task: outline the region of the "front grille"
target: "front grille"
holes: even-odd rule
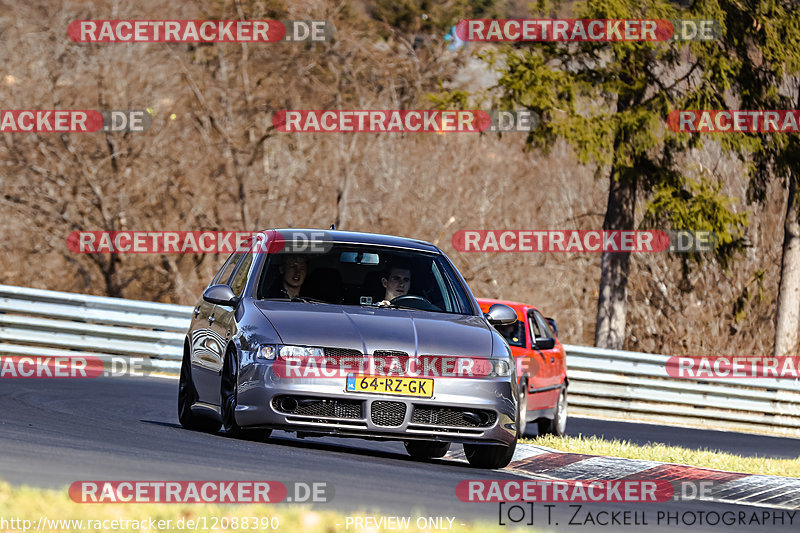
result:
[[[483,434],[485,430],[479,428],[475,429],[465,428],[444,427],[424,426],[419,426],[409,425],[407,432],[412,433],[428,434],[433,433],[453,434],[464,435],[474,435],[478,436]]]
[[[307,426],[316,426],[318,425],[331,428],[341,428],[345,429],[362,428],[367,428],[367,422],[362,420],[344,420],[324,418],[314,418],[298,417],[287,415],[285,420],[289,423],[300,424]],[[325,436],[327,434],[315,434],[312,429],[308,431],[300,431],[298,434],[302,433],[309,436]],[[330,431],[325,428],[324,432]]]
[[[356,372],[361,371],[366,365],[366,360],[362,352],[353,349],[337,348],[324,348],[325,366],[329,369],[336,369],[345,370]]]
[[[331,357],[335,358],[346,357],[359,357],[363,356],[362,352],[358,350],[342,348],[328,347],[323,348],[325,357]]]
[[[272,404],[276,411],[293,415],[350,419],[362,419],[362,401],[352,400],[328,399],[308,397],[292,396],[278,396],[272,399]]]
[[[386,350],[377,350],[373,352],[373,356],[378,357],[395,357],[404,358],[402,357],[408,358],[408,353],[402,351]]]
[[[373,401],[371,408],[371,418],[373,423],[378,426],[400,426],[405,418],[406,406],[403,402],[381,401]]]
[[[468,410],[450,407],[436,407],[415,405],[412,415],[411,423],[424,424],[439,426],[462,427],[490,427],[496,422],[497,416],[495,412],[486,410]]]
[[[388,350],[377,350],[373,352],[373,358],[375,361],[375,365],[381,375],[395,374],[407,374],[409,357],[407,352]],[[392,372],[388,372],[391,368]]]

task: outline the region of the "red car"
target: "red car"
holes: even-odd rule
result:
[[[536,307],[521,303],[480,298],[476,298],[482,311],[487,312],[490,306],[496,303],[501,303],[512,307],[517,313],[517,322],[508,326],[497,326],[498,331],[506,338],[515,359],[519,386],[520,436],[526,435],[529,422],[536,421],[540,435],[550,434],[560,436],[565,434],[567,415],[567,392],[568,380],[566,370],[566,355],[564,347],[557,338],[558,332],[554,319],[545,318]]]

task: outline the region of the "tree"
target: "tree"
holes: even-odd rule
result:
[[[746,0],[742,2],[724,2],[720,4],[725,13],[726,37],[719,42],[721,52],[730,57],[736,68],[734,90],[741,109],[800,109],[800,4],[788,0],[773,2]],[[752,170],[748,193],[750,199],[763,204],[766,200],[767,185],[772,180],[778,181],[786,193],[786,205],[780,279],[775,317],[774,355],[781,356],[797,353],[798,333],[800,326],[800,143],[796,133],[763,132],[746,134],[752,142]]]
[[[548,152],[559,138],[571,144],[580,162],[594,167],[596,176],[607,175],[609,184],[603,230],[635,229],[637,199],[657,190],[661,202],[649,206],[649,222],[671,222],[674,229],[706,229],[718,233],[714,254],[726,264],[734,252],[741,247],[746,219],[723,197],[712,180],[682,170],[678,157],[690,148],[702,145],[698,134],[674,133],[664,126],[669,112],[689,102],[716,109],[723,100],[724,88],[733,72],[720,49],[706,42],[670,41],[645,42],[525,43],[479,54],[500,73],[494,99],[500,109],[528,108],[542,116],[541,125],[528,136],[528,146]],[[630,254],[607,252],[602,253],[595,339],[596,346],[621,349],[625,340],[627,287],[631,261]],[[721,14],[702,5],[683,10],[664,0],[587,0],[575,5],[574,19],[642,19],[721,18]],[[550,7],[544,0],[538,4],[537,16],[546,17]]]

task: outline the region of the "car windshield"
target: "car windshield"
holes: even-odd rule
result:
[[[262,271],[257,292],[258,299],[349,305],[412,309],[447,313],[472,314],[469,299],[450,265],[441,254],[368,245],[346,244],[332,244],[322,253],[305,254],[285,253],[270,254]]]
[[[524,323],[518,320],[515,323],[503,326],[497,326],[496,328],[506,340],[510,346],[525,347],[525,338]]]

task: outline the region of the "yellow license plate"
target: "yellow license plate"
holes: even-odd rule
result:
[[[427,378],[394,377],[380,376],[362,375],[351,375],[347,376],[346,391],[358,392],[403,395],[432,398],[433,394],[433,379]]]

